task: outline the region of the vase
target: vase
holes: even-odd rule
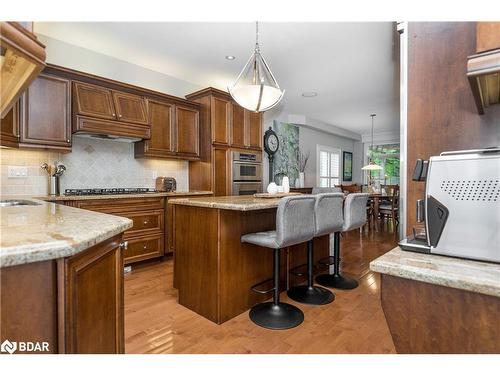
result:
[[[290,191],[290,187],[289,178],[286,176],[284,176],[282,180],[283,192],[285,193],[289,193]]]
[[[304,172],[300,172],[299,175],[299,187],[301,188],[305,187],[305,176]]]

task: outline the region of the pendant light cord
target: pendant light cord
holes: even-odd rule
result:
[[[256,42],[255,49],[258,53],[260,51],[259,40],[259,28],[258,21],[256,21]]]

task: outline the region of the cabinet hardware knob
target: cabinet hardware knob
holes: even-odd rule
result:
[[[123,250],[127,250],[128,248],[128,241],[124,241],[120,243],[120,248]]]
[[[70,139],[67,139],[67,143],[70,143]]]
[[[147,220],[146,220],[144,221],[144,225],[146,225],[150,222]]]
[[[112,113],[112,116],[116,116],[116,114],[114,113]]]
[[[143,248],[145,251],[147,249],[147,245],[144,245]]]
[[[120,118],[122,118],[122,115],[120,114],[117,116]]]

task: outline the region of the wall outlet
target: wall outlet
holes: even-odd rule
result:
[[[8,178],[27,178],[28,176],[28,167],[22,166],[8,166]]]
[[[158,176],[158,172],[155,170],[153,170],[152,173],[152,179],[153,179],[155,180]]]

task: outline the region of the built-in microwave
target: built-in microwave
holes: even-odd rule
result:
[[[233,180],[232,189],[232,195],[251,195],[262,192],[262,182],[234,182]]]

